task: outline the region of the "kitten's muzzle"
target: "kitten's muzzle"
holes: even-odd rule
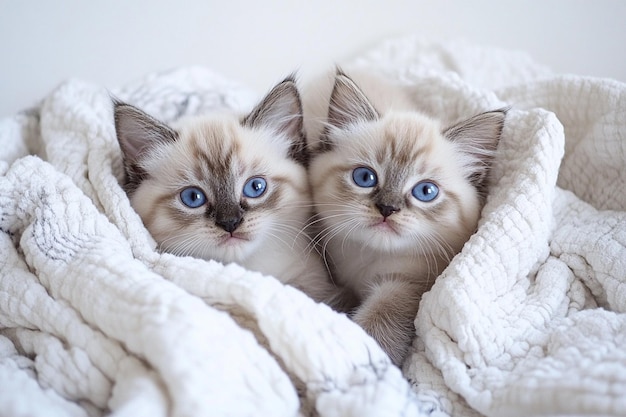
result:
[[[231,218],[216,220],[216,224],[227,232],[231,233],[235,231],[243,221],[243,217],[238,217],[236,218]]]
[[[396,212],[400,211],[400,208],[388,205],[377,203],[376,206],[381,214],[382,214],[384,218],[388,217],[392,214]]]
[[[235,231],[243,221],[243,213],[240,207],[227,207],[223,209],[218,208],[216,212],[215,224],[218,226],[227,232],[231,233]]]

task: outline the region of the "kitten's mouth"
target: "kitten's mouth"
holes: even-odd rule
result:
[[[248,235],[243,233],[240,233],[235,232],[231,233],[226,233],[222,236],[220,240],[220,244],[225,245],[223,244],[229,245],[241,243],[246,242],[250,240]]]
[[[399,234],[397,230],[397,225],[392,220],[383,218],[373,224],[372,227],[377,230],[385,232],[392,232],[396,234]]]

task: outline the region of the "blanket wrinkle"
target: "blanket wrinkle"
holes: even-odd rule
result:
[[[408,37],[389,41],[341,65],[345,68],[370,68],[404,85],[419,109],[449,124],[478,112],[510,106],[491,175],[491,186],[477,231],[424,296],[415,320],[417,335],[402,369],[395,367],[373,339],[349,319],[273,278],[236,266],[160,253],[120,186],[123,170],[113,122],[112,96],[133,104],[169,123],[183,116],[215,111],[247,111],[259,97],[246,88],[204,68],[190,67],[150,74],[113,91],[79,80],[67,80],[32,109],[0,122],[0,306],[0,416],[318,416],[431,416],[626,415],[626,84],[612,80],[556,74],[521,53],[456,42],[439,43]]]
[[[223,367],[245,366],[248,358],[238,345],[230,346],[230,355],[237,364],[206,360],[208,340],[223,338],[232,331],[223,321],[227,318],[212,311],[172,285],[166,285],[165,291],[157,292],[151,284],[152,274],[146,273],[143,265],[133,262],[125,243],[109,223],[99,222],[74,230],[72,220],[79,218],[103,218],[99,213],[89,213],[89,205],[84,197],[64,195],[71,192],[71,182],[63,178],[52,184],[60,184],[58,193],[47,192],[49,199],[36,198],[27,203],[38,205],[35,209],[22,209],[23,214],[44,211],[36,221],[25,228],[21,241],[27,261],[31,260],[31,266],[39,272],[39,278],[53,297],[71,303],[88,322],[97,324],[107,334],[119,337],[131,351],[139,351],[163,373],[166,381],[185,369],[186,379],[178,382],[170,389],[174,391],[181,390],[181,404],[173,404],[182,408],[181,415],[191,415],[194,409],[210,409],[209,403],[229,403],[228,397],[222,394],[218,398],[202,397],[186,398],[193,386],[200,385],[195,379],[211,375],[225,374]],[[39,177],[31,174],[27,181],[46,184],[41,178],[54,178],[55,172],[47,172],[52,168],[47,164],[42,167]],[[92,279],[68,282],[67,273],[72,270],[81,270]],[[259,384],[256,389],[261,397],[270,398],[276,386],[266,386]],[[23,158],[11,168],[17,170],[26,164],[40,162],[29,158]],[[83,243],[78,246],[72,236],[80,232]],[[112,307],[100,301],[108,298],[117,301]],[[249,369],[245,379],[250,383],[255,376]],[[199,333],[193,329],[210,327],[213,331]],[[85,294],[98,294],[98,299],[83,296]],[[245,373],[230,372],[229,376],[236,377]],[[58,196],[64,201],[52,201],[52,195]],[[54,252],[50,256],[49,245],[55,245]],[[177,366],[182,361],[182,370]]]

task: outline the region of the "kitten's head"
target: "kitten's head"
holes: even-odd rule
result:
[[[132,205],[162,250],[181,255],[187,255],[226,262],[235,261],[245,263],[246,258],[264,243],[281,238],[285,228],[299,228],[308,217],[310,200],[305,166],[308,160],[302,128],[302,112],[300,99],[294,79],[290,77],[273,88],[249,114],[241,119],[232,115],[206,116],[182,120],[176,129],[162,123],[130,105],[116,101],[114,110],[117,135],[122,150],[126,177],[125,187]]]
[[[488,169],[499,139],[506,111],[497,111],[480,114],[444,130],[437,122],[416,112],[400,112],[392,111],[382,114],[374,107],[360,88],[346,75],[338,71],[331,97],[326,128],[310,168],[314,202],[323,227],[320,235],[342,242],[347,239],[377,250],[388,252],[407,251],[425,255],[435,254],[448,258],[457,252],[475,229],[481,206],[481,194],[485,191]]]

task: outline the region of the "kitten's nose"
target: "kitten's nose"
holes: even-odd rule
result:
[[[386,218],[392,214],[396,212],[400,211],[400,208],[383,204],[377,203],[376,206],[379,210],[382,215]]]
[[[227,232],[231,233],[236,230],[243,220],[243,217],[239,216],[238,217],[218,218],[215,222],[216,224]]]

